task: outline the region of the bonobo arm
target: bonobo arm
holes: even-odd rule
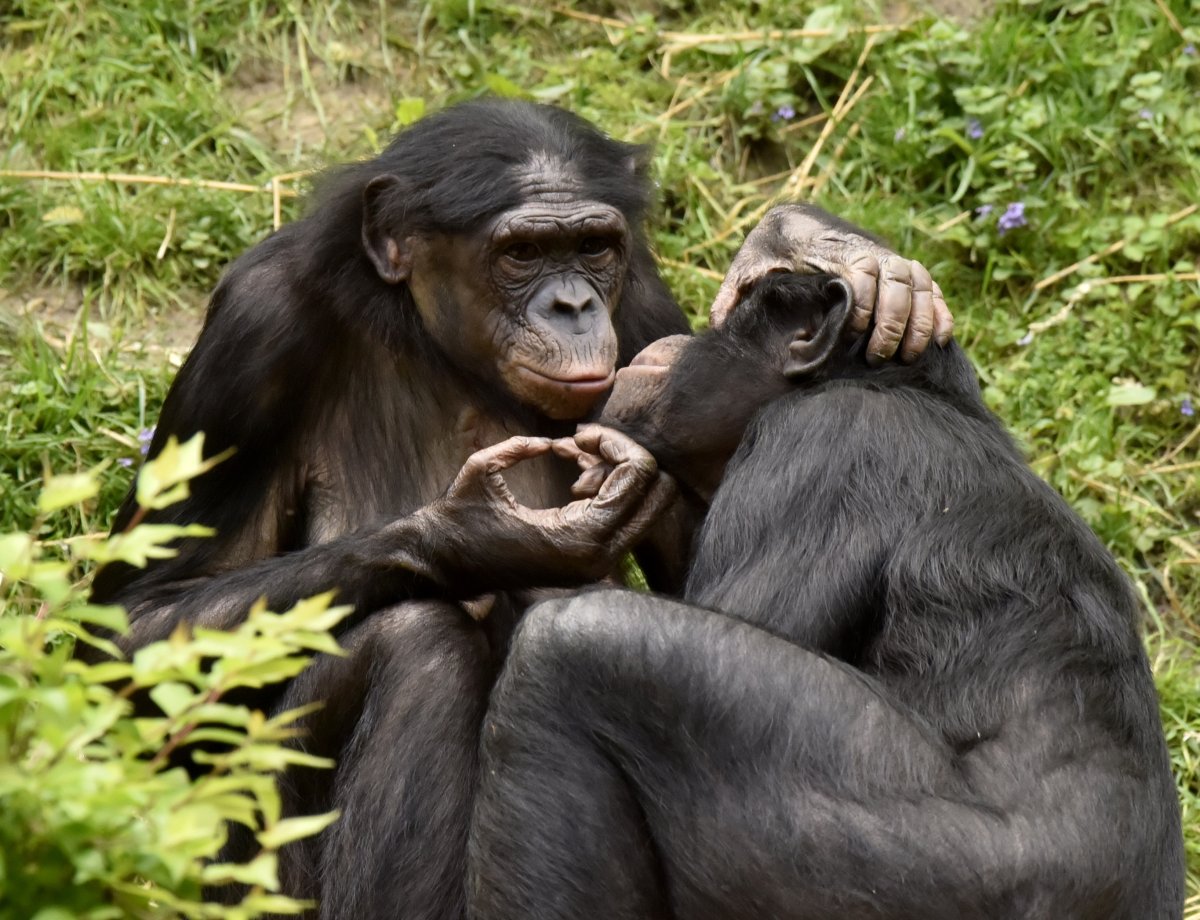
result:
[[[597,458],[585,457],[571,440],[517,437],[473,454],[444,496],[413,514],[378,527],[366,527],[349,535],[217,574],[196,574],[185,569],[148,583],[136,581],[99,601],[126,604],[131,613],[131,631],[116,641],[126,652],[170,635],[180,621],[222,630],[236,625],[258,598],[265,596],[271,609],[285,609],[303,598],[335,587],[335,602],[354,605],[356,613],[339,628],[345,628],[376,609],[414,598],[465,599],[489,592],[532,586],[578,586],[607,575],[674,495],[673,483],[659,472],[651,455],[615,430],[600,429],[594,444]],[[551,452],[591,465],[601,459],[608,474],[594,495],[559,508],[532,509],[516,503],[501,475],[517,462]]]
[[[954,323],[940,288],[921,263],[901,257],[866,232],[809,204],[788,204],[774,207],[748,236],[727,273],[711,309],[711,323],[718,326],[757,281],[770,272],[831,273],[849,282],[855,294],[848,330],[856,336],[866,331],[874,318],[874,330],[868,345],[868,360],[875,364],[893,357],[898,348],[902,361],[911,362],[922,354],[932,339],[944,347],[952,336]]]

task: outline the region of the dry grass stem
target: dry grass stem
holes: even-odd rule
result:
[[[1155,0],[1156,4],[1175,32],[1183,35],[1183,28],[1179,20],[1174,13],[1163,0]]]
[[[169,213],[163,239],[156,253],[156,260],[160,261],[165,257],[172,239],[176,222],[176,210],[173,206]]]
[[[0,178],[8,178],[30,180],[95,182],[111,182],[121,184],[137,184],[159,186],[193,188],[250,193],[270,192],[271,184],[261,185],[202,179],[178,178],[162,176],[96,172],[73,172],[38,170],[0,170]],[[298,194],[293,190],[282,190],[282,197],[294,197]]]
[[[813,183],[810,192],[810,197],[817,197],[832,178],[838,164],[847,146],[857,135],[861,129],[861,122],[855,122],[840,141],[828,163]]]
[[[1035,284],[1033,290],[1037,292],[1076,272],[1083,267],[1115,253],[1121,250],[1130,240],[1122,239],[1111,244],[1104,249],[1072,264],[1048,276]],[[1164,226],[1169,226],[1197,212],[1200,208],[1200,204],[1192,204],[1169,216]]]
[[[1200,424],[1177,445],[1173,448],[1165,455],[1153,466],[1149,468],[1148,472],[1160,472],[1166,464],[1167,464],[1177,456],[1184,450],[1198,437],[1200,437]]]
[[[959,224],[970,218],[972,211],[968,209],[945,221],[933,229],[934,234],[941,234]]]

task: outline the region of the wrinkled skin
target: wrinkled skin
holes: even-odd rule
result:
[[[863,334],[874,320],[874,329],[867,347],[868,362],[878,364],[898,353],[906,364],[915,361],[932,341],[943,347],[951,340],[954,323],[940,288],[921,263],[897,255],[865,232],[812,206],[795,204],[774,207],[748,236],[726,275],[710,312],[711,325],[718,327],[759,279],[772,272],[829,273],[848,281],[855,295],[848,330],[853,335]]]
[[[460,235],[437,234],[400,239],[390,234],[373,209],[375,196],[392,185],[384,176],[369,186],[363,239],[382,278],[390,284],[407,283],[425,325],[457,365],[484,370],[520,402],[554,420],[582,418],[612,384],[619,346],[612,320],[627,272],[630,229],[620,211],[604,203],[577,199],[570,187],[530,189],[526,203],[500,215],[475,233]]]

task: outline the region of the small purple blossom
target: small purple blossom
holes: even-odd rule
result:
[[[1008,205],[1005,211],[1000,217],[997,224],[1001,234],[1013,229],[1019,228],[1027,225],[1027,220],[1025,214],[1025,206],[1023,202],[1013,202]]]
[[[1187,43],[1182,50],[1185,55],[1193,57],[1197,55],[1197,49],[1195,43]]]
[[[1190,396],[1185,396],[1182,401],[1180,409],[1181,414],[1187,417],[1191,417],[1196,413]]]
[[[794,107],[790,105],[785,104],[778,107],[771,119],[775,121],[786,120],[790,120],[794,118],[796,114]]]
[[[132,466],[133,462],[132,458],[126,457],[118,458],[118,463],[121,467],[128,468]]]
[[[138,433],[137,437],[139,444],[139,451],[143,457],[147,456],[156,429],[153,427],[143,429]]]
[[[984,131],[982,124],[978,119],[972,118],[967,121],[966,132],[967,136],[972,139],[978,139],[982,138]]]
[[[906,136],[906,130],[903,126],[896,129],[894,136],[894,142],[900,142],[904,140]]]
[[[993,204],[987,204],[985,203],[975,208],[975,213],[978,219],[983,219],[990,215],[994,208]]]
[[[1152,120],[1154,113],[1148,108],[1143,107],[1139,110],[1138,115],[1139,119],[1145,121]]]
[[[1028,332],[1017,340],[1017,345],[1022,347],[1028,345],[1032,342],[1033,338],[1032,332]]]

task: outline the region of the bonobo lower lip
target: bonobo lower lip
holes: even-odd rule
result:
[[[615,373],[610,371],[606,376],[600,376],[569,378],[559,378],[547,375],[524,366],[517,366],[518,372],[530,378],[536,383],[543,386],[548,385],[563,390],[572,395],[597,397],[611,388],[615,378]]]

